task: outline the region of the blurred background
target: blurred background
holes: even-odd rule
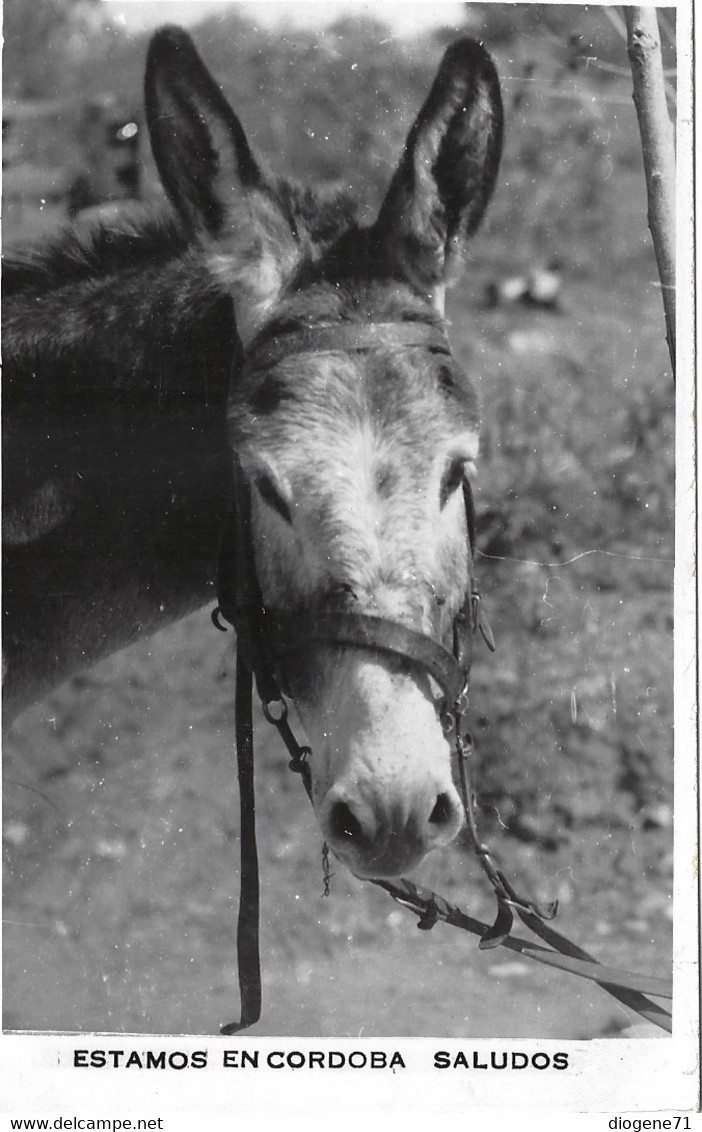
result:
[[[435,3],[431,5],[143,2],[136,0],[6,0],[4,7],[3,157],[5,246],[45,236],[90,209],[106,214],[160,194],[144,130],[141,90],[148,31],[165,20],[187,24],[203,57],[239,114],[255,150],[279,171],[305,181],[338,180],[355,189],[372,217],[447,43],[463,33],[481,38],[496,59],[506,101],[506,147],[498,189],[486,221],[457,275],[448,306],[451,336],[480,391],[484,420],[477,498],[481,583],[499,649],[479,650],[472,683],[480,828],[507,871],[541,900],[560,899],[559,926],[604,962],[659,974],[672,963],[672,603],[674,490],[674,396],[620,9],[587,6]],[[212,630],[206,610],[76,678],[19,720],[4,748],[4,1026],[13,1029],[209,1034],[236,1015],[235,919],[238,890],[238,824],[233,745],[232,646]],[[259,836],[262,872],[264,1012],[257,1034],[590,1037],[625,1033],[631,1017],[597,988],[498,951],[478,953],[475,939],[443,925],[417,933],[413,917],[339,869],[329,899],[322,899],[321,844],[305,798],[276,739],[259,727]],[[428,861],[419,878],[485,920],[493,917],[492,898],[465,844]],[[659,11],[672,117],[675,103],[675,12]]]

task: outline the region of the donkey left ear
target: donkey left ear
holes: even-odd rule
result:
[[[146,113],[154,156],[162,183],[185,229],[206,247],[210,267],[234,296],[238,330],[242,338],[253,332],[265,309],[274,301],[284,278],[297,261],[297,243],[288,214],[273,186],[267,181],[250,148],[241,123],[198,54],[188,34],[176,27],[166,26],[153,36],[148,52],[145,81]]]
[[[431,90],[411,130],[402,157],[376,221],[376,234],[399,271],[421,290],[434,298],[444,282],[449,258],[478,227],[491,196],[499,167],[503,136],[503,113],[498,75],[490,57],[478,42],[465,38],[448,47]]]

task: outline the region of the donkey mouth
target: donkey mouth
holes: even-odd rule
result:
[[[427,853],[426,849],[409,854],[405,851],[388,847],[385,851],[381,851],[377,854],[363,854],[363,859],[359,860],[356,850],[347,856],[343,851],[337,848],[333,851],[359,880],[390,880],[400,878],[410,873],[420,866]]]

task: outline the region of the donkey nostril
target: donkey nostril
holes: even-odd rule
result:
[[[453,820],[453,808],[450,797],[447,793],[442,792],[438,796],[435,804],[429,818],[430,824],[441,826],[448,824]]]
[[[361,824],[355,816],[349,806],[344,802],[336,802],[332,808],[329,817],[329,832],[332,837],[349,840],[360,840],[363,835],[363,829]]]

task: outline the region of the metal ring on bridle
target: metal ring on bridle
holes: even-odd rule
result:
[[[282,698],[278,700],[264,700],[262,703],[262,711],[265,718],[268,722],[276,726],[282,723],[287,719],[288,713],[288,706],[286,701]]]

